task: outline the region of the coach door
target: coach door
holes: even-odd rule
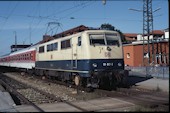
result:
[[[71,40],[72,44],[72,62],[71,60],[72,69],[77,69],[77,56],[78,58],[77,54],[78,56],[77,51],[77,38],[72,38],[72,42]]]

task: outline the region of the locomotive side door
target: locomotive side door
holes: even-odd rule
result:
[[[72,58],[71,63],[72,69],[77,69],[77,56],[78,58],[77,54],[78,56],[77,51],[77,37],[73,37],[71,43],[72,41]]]

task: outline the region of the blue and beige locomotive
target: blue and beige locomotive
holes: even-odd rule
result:
[[[54,78],[63,81],[73,83],[77,85],[81,85],[85,87],[92,87],[96,88],[101,87],[105,85],[114,86],[122,83],[127,75],[125,74],[127,73],[124,69],[123,51],[121,39],[119,32],[108,30],[86,30],[81,32],[60,38],[57,38],[47,42],[40,44],[36,46],[35,65],[34,70],[36,74],[40,75]]]

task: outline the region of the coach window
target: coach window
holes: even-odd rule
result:
[[[27,52],[26,56],[26,60],[28,60],[29,59],[28,54]]]
[[[27,52],[27,60],[29,60],[29,56]]]
[[[25,60],[25,54],[23,54],[23,60]]]
[[[53,50],[58,50],[58,43],[57,42],[53,44]]]
[[[28,55],[28,60],[30,60],[30,52]]]
[[[40,46],[42,47],[39,47],[39,53],[43,53],[44,51],[44,46]]]
[[[27,54],[25,54],[25,60],[27,60]]]
[[[68,40],[62,41],[61,44],[61,49],[66,49],[72,46],[70,44],[70,39]]]
[[[81,46],[81,37],[82,36],[78,37],[78,46]]]

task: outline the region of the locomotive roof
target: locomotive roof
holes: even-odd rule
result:
[[[105,32],[110,33],[119,33],[117,31],[109,30],[97,29],[93,30],[95,29],[91,30],[87,30],[83,31],[73,34],[66,36],[62,37],[58,38],[60,37],[56,38],[55,38],[46,42],[38,44],[40,45],[44,45],[49,44],[54,41],[56,41],[56,39],[63,40],[64,40],[71,37],[82,34],[83,33],[93,33],[91,34],[95,33],[93,34],[97,33],[101,33]]]

